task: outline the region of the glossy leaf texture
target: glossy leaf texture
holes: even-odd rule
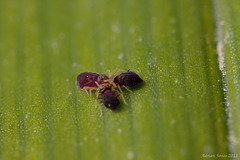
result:
[[[239,11],[239,5],[237,1],[229,2],[222,0],[218,1],[200,0],[139,0],[71,0],[67,1],[61,0],[1,0],[0,6],[0,159],[47,160],[81,159],[86,160],[113,160],[132,159],[147,160],[165,159],[190,160],[207,158],[220,155],[227,156],[235,150],[230,139],[233,130],[236,136],[239,132],[238,114],[239,72],[238,46],[239,22],[236,16]],[[128,70],[129,68],[137,73],[145,81],[141,85],[131,88],[132,93],[123,88],[127,104],[120,100],[120,105],[116,112],[112,112],[101,104],[102,113],[100,117],[100,111],[96,104],[96,98],[93,91],[91,97],[84,92],[80,92],[76,85],[76,78],[79,73],[84,72],[106,73],[107,70],[121,69]],[[231,42],[224,44],[227,75],[225,79],[219,67],[217,28],[222,28],[223,39],[229,32]],[[228,109],[232,107],[235,112],[232,116],[234,120],[231,125]],[[222,18],[225,22],[223,26],[217,24]],[[233,53],[231,44],[235,46]],[[228,11],[224,9],[226,3]]]

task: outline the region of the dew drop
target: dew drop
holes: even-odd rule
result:
[[[138,40],[138,42],[142,42],[143,38],[142,40],[142,37],[139,37]]]
[[[120,32],[119,26],[116,24],[112,24],[111,27],[112,32],[118,33],[119,32]]]
[[[122,59],[124,56],[123,52],[122,54],[121,52],[118,56],[118,59]]]
[[[122,129],[118,128],[117,132],[120,133],[122,133]]]
[[[75,62],[73,62],[72,65],[72,67],[77,67],[77,63]]]
[[[127,153],[127,158],[129,159],[133,159],[134,157],[134,153],[131,151]]]

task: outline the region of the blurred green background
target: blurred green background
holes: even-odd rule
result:
[[[220,155],[224,159],[237,159],[240,151],[239,139],[240,131],[239,123],[240,119],[239,99],[240,91],[240,56],[239,52],[240,36],[240,4],[239,0],[118,0],[0,0],[0,160],[62,160],[67,159],[98,160],[123,160],[127,159],[142,160],[172,160],[217,159]],[[86,71],[102,73],[116,68],[126,70],[130,68],[142,77],[144,84],[133,88],[131,93],[123,89],[128,104],[121,103],[117,111],[113,113],[102,105],[103,116],[95,105],[95,96],[90,97],[84,92],[80,93],[76,85],[76,78],[79,73]]]

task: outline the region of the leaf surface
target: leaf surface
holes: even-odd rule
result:
[[[206,156],[219,154],[228,155],[229,151],[229,132],[228,119],[225,111],[227,106],[224,94],[222,76],[219,67],[217,49],[218,41],[215,43],[216,21],[214,14],[219,12],[223,20],[228,20],[228,12],[236,20],[235,13],[239,11],[234,6],[234,2],[228,5],[229,12],[222,11],[227,2],[222,0],[217,3],[218,7],[214,10],[216,4],[206,0],[172,0],[168,1],[146,0],[119,0],[115,1],[107,0],[71,0],[67,1],[27,0],[0,1],[0,119],[0,159],[43,159],[47,160],[76,159],[90,160],[95,159],[143,159],[174,159],[183,160],[201,159]],[[128,104],[121,103],[117,111],[113,112],[101,105],[102,117],[97,106],[93,92],[91,97],[84,92],[79,93],[79,88],[76,87],[76,78],[79,73],[87,71],[106,74],[106,70],[122,69],[127,71],[129,68],[139,74],[144,81],[142,85],[131,88],[132,93],[122,89]],[[229,44],[238,45],[238,22],[234,30],[235,38],[233,43],[226,44],[226,66],[230,72],[227,81],[229,88],[229,100],[235,107],[233,129],[237,134],[239,130],[237,120],[238,86],[233,80],[238,80],[238,70],[231,72],[231,67],[238,66],[239,59],[230,57],[238,56],[237,51],[232,53]],[[227,33],[223,27],[223,34]]]

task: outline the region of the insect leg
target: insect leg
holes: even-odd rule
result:
[[[97,102],[98,99],[102,99],[102,97],[98,97],[100,92],[100,88],[98,88],[96,92],[96,97],[97,97],[95,101],[97,107],[98,106],[100,110],[100,118],[102,115],[102,110],[100,104],[98,103]],[[103,102],[102,100],[100,103]]]
[[[107,70],[106,73],[108,76],[109,78],[111,75],[111,74],[110,70]]]
[[[96,82],[98,81],[95,81],[95,84],[100,88],[101,88],[103,87]]]
[[[111,73],[113,73],[117,74],[119,72],[127,72],[125,71],[120,69],[116,69]],[[116,72],[117,73],[115,73],[115,72]]]
[[[123,87],[131,93],[133,92],[128,88],[125,86],[121,86]]]
[[[112,85],[113,87],[117,87],[116,84],[112,80],[104,80],[104,82],[105,84],[102,85],[107,85],[107,86]],[[107,83],[107,84],[106,84]]]
[[[95,99],[95,108],[97,108],[98,104],[97,99]]]
[[[91,95],[91,90],[97,90],[97,88],[91,87],[84,87],[84,88],[80,90],[80,92],[84,91],[88,94],[86,95],[89,95],[87,91],[89,88],[90,92],[90,97]]]
[[[109,78],[111,81],[114,81],[115,77],[119,75],[120,73],[124,73],[128,71],[118,70],[120,71],[117,71],[114,75]]]
[[[102,115],[102,110],[100,104],[98,104],[100,111],[100,118]]]
[[[100,89],[98,88],[96,92],[95,107],[96,106],[97,108],[98,104],[97,100],[101,98],[98,98]]]
[[[120,71],[120,69],[116,69],[114,70],[113,70],[112,74],[111,74],[110,70],[107,70],[107,74],[109,75],[109,77],[113,76],[111,75],[113,74],[118,71]]]
[[[115,70],[116,73],[113,75],[119,75],[117,74],[128,72],[123,70],[117,69],[117,73]]]
[[[110,81],[110,83],[113,87],[117,87],[115,83],[112,81]]]
[[[117,85],[119,90],[120,90],[121,96],[125,104],[127,104],[122,91],[119,85]]]
[[[96,92],[96,97],[98,98],[100,90],[100,88],[98,88]]]
[[[79,91],[81,92],[88,89],[97,90],[97,88],[93,87],[85,87]]]

